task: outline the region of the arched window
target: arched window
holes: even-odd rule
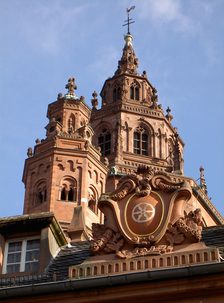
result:
[[[144,128],[140,127],[139,127],[135,130],[134,135],[134,152],[135,154],[144,155],[148,155],[148,146],[149,140],[147,131]]]
[[[130,88],[130,99],[134,99],[134,88],[132,85]]]
[[[68,192],[68,201],[71,201],[72,202],[76,200],[75,197],[75,193],[74,188],[71,187]]]
[[[130,99],[135,100],[139,100],[140,96],[139,86],[135,84],[132,84],[130,88]]]
[[[60,194],[60,200],[63,201],[73,202],[77,201],[77,183],[75,179],[71,178],[65,178],[62,182],[62,186]]]
[[[139,100],[139,88],[137,85],[135,88],[135,100]]]
[[[61,191],[61,199],[62,201],[66,201],[66,190],[64,186]]]
[[[45,181],[41,181],[43,182],[38,183],[35,190],[36,196],[36,201],[35,199],[36,204],[43,204],[41,203],[46,202],[47,196],[46,182]]]
[[[113,100],[114,102],[121,99],[121,89],[119,86],[118,88],[114,88],[113,91]]]
[[[109,155],[111,152],[111,136],[110,132],[106,129],[103,129],[101,133],[98,138],[98,145],[101,149],[101,152],[103,156]]]
[[[88,206],[93,212],[97,214],[98,212],[97,204],[97,200],[96,191],[90,187],[88,191]]]

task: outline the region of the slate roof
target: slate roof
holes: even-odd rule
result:
[[[90,256],[89,241],[82,241],[84,242],[79,242],[72,245],[67,245],[61,248],[57,256],[51,261],[49,265],[46,269],[44,275],[38,275],[22,277],[20,276],[10,278],[6,278],[0,279],[0,288],[9,287],[13,287],[19,285],[26,285],[39,284],[48,282],[59,281],[64,281],[68,279],[68,270],[69,266],[76,265],[81,263]],[[210,227],[203,229],[202,240],[208,246],[219,247],[221,256],[224,258],[224,225],[221,226]]]
[[[204,241],[207,246],[214,246],[219,248],[220,253],[223,258],[224,256],[224,225],[222,225],[220,226],[208,227],[203,230],[202,237],[202,241]]]
[[[52,261],[49,265],[46,271],[46,275],[53,277],[53,279],[60,280],[60,281],[68,278],[68,270],[69,266],[76,265],[77,265],[83,262],[86,258],[90,256],[89,244],[90,243],[86,241],[84,242],[78,242],[71,246],[62,247],[62,248],[58,254]]]
[[[76,243],[70,247],[67,246],[62,248],[62,249],[56,257],[57,258],[53,259],[47,270],[47,274],[54,277],[57,280],[64,280],[68,278],[68,270],[69,266],[76,265],[82,263],[86,258],[90,256],[89,244],[86,240],[86,242],[82,242]],[[202,241],[208,246],[214,246],[219,248],[222,256],[224,257],[224,225],[220,226],[217,226],[205,228],[202,235]]]

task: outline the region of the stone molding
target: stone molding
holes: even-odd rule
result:
[[[69,267],[69,279],[81,279],[93,277],[104,276],[111,276],[136,272],[151,271],[161,269],[173,269],[183,267],[194,266],[206,264],[216,263],[220,263],[219,249],[215,248],[208,248],[204,249],[174,253],[162,255],[154,256],[148,256],[140,257],[133,259],[120,259],[105,261],[97,260],[87,261],[79,265]]]

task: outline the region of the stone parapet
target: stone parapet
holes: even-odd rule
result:
[[[207,248],[205,249],[173,253],[162,255],[147,256],[130,259],[124,259],[120,260],[116,259],[110,260],[99,260],[86,261],[79,265],[69,267],[69,279],[82,279],[91,277],[106,276],[111,275],[111,276],[136,272],[153,271],[163,269],[172,269],[183,267],[193,266],[220,262],[219,250],[216,248]]]

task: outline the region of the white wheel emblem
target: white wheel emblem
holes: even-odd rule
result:
[[[155,208],[150,204],[142,202],[134,207],[132,211],[132,217],[134,221],[138,223],[142,223],[146,222],[150,220],[154,217],[155,213]]]

